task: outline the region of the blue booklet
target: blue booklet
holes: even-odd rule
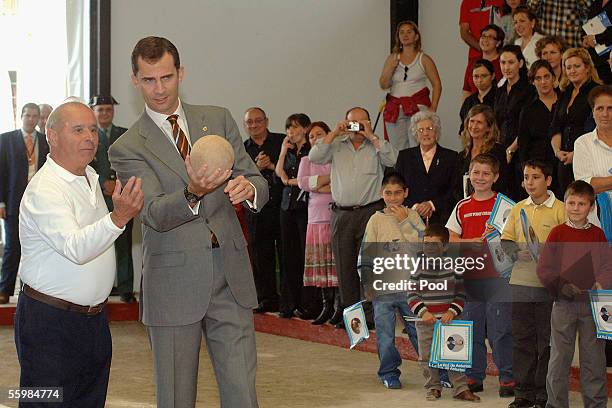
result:
[[[467,369],[472,367],[473,333],[473,321],[454,320],[449,323],[443,324],[439,321],[435,322],[431,348],[429,366],[433,368],[444,369],[463,372]]]
[[[485,237],[494,266],[502,278],[510,278],[514,263],[510,257],[506,254],[502,248],[501,241],[501,234],[496,230],[494,230],[485,236]]]
[[[496,200],[493,207],[492,212],[487,223],[491,225],[501,233],[503,232],[504,227],[512,209],[516,203],[508,197],[498,192]]]
[[[534,261],[538,260],[539,249],[540,243],[538,238],[535,232],[528,219],[525,211],[521,208],[520,214],[521,224],[524,236],[526,240],[527,247]]]
[[[602,230],[603,230],[608,241],[612,243],[612,191],[606,191],[596,195],[596,200],[599,211],[599,218],[601,225]]]
[[[612,290],[589,290],[589,294],[592,313],[596,328],[596,338],[601,339],[612,340]]]

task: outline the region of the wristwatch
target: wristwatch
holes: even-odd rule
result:
[[[195,204],[199,202],[204,196],[205,195],[199,196],[197,195],[188,191],[188,186],[185,186],[184,191],[184,195],[186,199],[189,204]]]

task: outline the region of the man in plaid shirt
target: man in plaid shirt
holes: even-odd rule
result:
[[[546,35],[562,37],[570,47],[581,47],[581,42],[583,34],[581,26],[586,21],[590,5],[593,0],[528,0],[527,4],[537,15],[541,32]]]

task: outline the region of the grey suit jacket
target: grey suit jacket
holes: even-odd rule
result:
[[[143,226],[143,267],[141,290],[140,316],[144,324],[155,326],[176,326],[190,324],[201,320],[206,313],[210,299],[213,279],[212,262],[211,231],[218,237],[224,259],[224,272],[231,291],[238,304],[249,309],[257,305],[257,297],[244,237],[234,209],[223,189],[224,184],[201,200],[198,216],[192,214],[182,191],[189,181],[184,162],[168,138],[144,111],[136,123],[113,144],[109,151],[109,159],[120,180],[125,183],[131,175],[143,179],[144,205],[141,215]],[[237,126],[227,109],[213,106],[196,106],[182,103],[192,143],[209,134],[224,136],[234,146],[235,156],[233,177],[244,175],[257,189],[256,209],[261,209],[268,200],[268,184],[245,151]]]

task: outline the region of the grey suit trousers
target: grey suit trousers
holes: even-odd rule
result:
[[[196,405],[199,353],[203,333],[219,387],[221,408],[258,408],[255,387],[256,359],[256,350],[252,310],[241,306],[237,303],[227,283],[223,270],[223,248],[213,249],[213,284],[210,302],[205,315],[201,321],[186,326],[146,326],[152,346],[157,388],[157,405],[161,408],[192,408]]]

